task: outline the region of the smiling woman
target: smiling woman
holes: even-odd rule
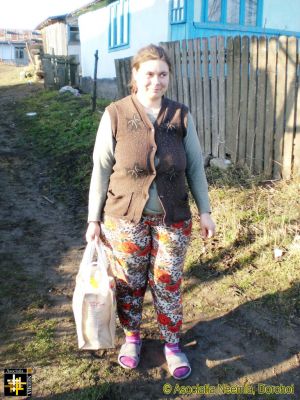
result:
[[[102,240],[112,264],[122,266],[122,277],[115,270],[117,308],[120,322],[125,334],[125,341],[120,350],[118,361],[121,366],[128,369],[136,368],[139,362],[141,346],[140,328],[144,295],[148,284],[152,292],[161,338],[165,341],[164,352],[170,372],[175,379],[184,379],[190,375],[191,367],[186,356],[179,347],[180,331],[182,324],[182,306],[181,287],[184,261],[191,234],[191,215],[185,183],[186,177],[199,211],[202,234],[204,238],[212,237],[216,228],[211,218],[207,184],[203,164],[201,148],[191,115],[186,106],[166,98],[165,94],[168,88],[171,64],[167,54],[161,46],[149,45],[138,52],[132,62],[131,94],[107,107],[99,126],[93,155],[94,163],[89,196],[89,224],[86,235],[87,241]]]

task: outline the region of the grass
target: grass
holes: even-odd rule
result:
[[[212,168],[207,171],[210,185],[210,196],[213,209],[213,216],[217,224],[217,236],[203,245],[200,239],[199,229],[196,224],[193,234],[193,241],[188,253],[186,267],[188,273],[200,278],[204,282],[210,282],[211,296],[216,298],[227,297],[231,306],[233,298],[235,306],[251,301],[253,306],[266,305],[273,311],[288,319],[292,319],[296,316],[300,317],[300,235],[299,179],[288,181],[269,182],[249,175],[246,170],[235,168],[222,172]],[[275,249],[279,249],[283,252],[281,257],[275,257]],[[199,248],[203,250],[199,256]]]
[[[24,66],[21,66],[17,67],[13,65],[1,64],[0,62],[0,87],[3,86],[12,86],[25,83],[25,82],[29,82],[29,79],[24,78],[20,76],[20,72],[24,70]]]
[[[70,200],[69,194],[72,193],[74,209],[78,204],[86,201],[86,189],[89,183],[92,169],[92,152],[98,125],[105,106],[109,103],[104,100],[98,100],[96,113],[91,113],[90,95],[84,95],[77,97],[69,93],[60,94],[56,91],[43,91],[36,95],[28,98],[19,104],[18,113],[18,122],[25,127],[24,144],[32,146],[38,158],[43,158],[46,162],[47,173],[52,176],[51,187],[46,188],[56,197]],[[33,117],[27,116],[31,112],[38,113]]]

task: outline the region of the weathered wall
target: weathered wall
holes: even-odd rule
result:
[[[108,39],[109,25],[109,6],[97,10],[80,16],[78,21],[80,30],[81,52],[82,75],[85,77],[89,76],[93,76],[94,64],[94,55],[97,48],[99,53],[98,78],[113,78],[116,76],[115,72],[114,59],[127,57],[135,54],[138,49],[150,43],[157,43],[168,40],[168,0],[130,0],[129,33],[129,46],[125,48],[121,48],[116,51],[109,51]]]
[[[45,54],[52,54],[60,56],[68,56],[67,43],[68,38],[67,33],[67,27],[65,23],[60,22],[56,22],[56,23],[49,25],[42,29],[42,33],[44,49]]]

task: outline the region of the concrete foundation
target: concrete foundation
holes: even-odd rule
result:
[[[112,79],[97,79],[97,98],[101,98],[110,100],[114,100],[118,99],[118,94],[116,77]],[[80,88],[83,93],[88,93],[92,94],[93,92],[93,79],[90,77],[81,77],[80,80]]]

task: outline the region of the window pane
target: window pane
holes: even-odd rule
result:
[[[246,0],[245,13],[245,25],[249,25],[256,26],[257,14],[257,5],[258,1],[256,0]]]
[[[221,0],[208,0],[208,21],[215,22],[219,22],[221,18]]]
[[[201,20],[201,10],[202,4],[201,0],[194,0],[194,21],[196,22],[200,22]]]
[[[184,0],[173,0],[172,17],[172,22],[180,22],[184,20]]]
[[[239,20],[240,10],[240,0],[227,0],[227,21],[228,23],[239,24],[240,18]]]

